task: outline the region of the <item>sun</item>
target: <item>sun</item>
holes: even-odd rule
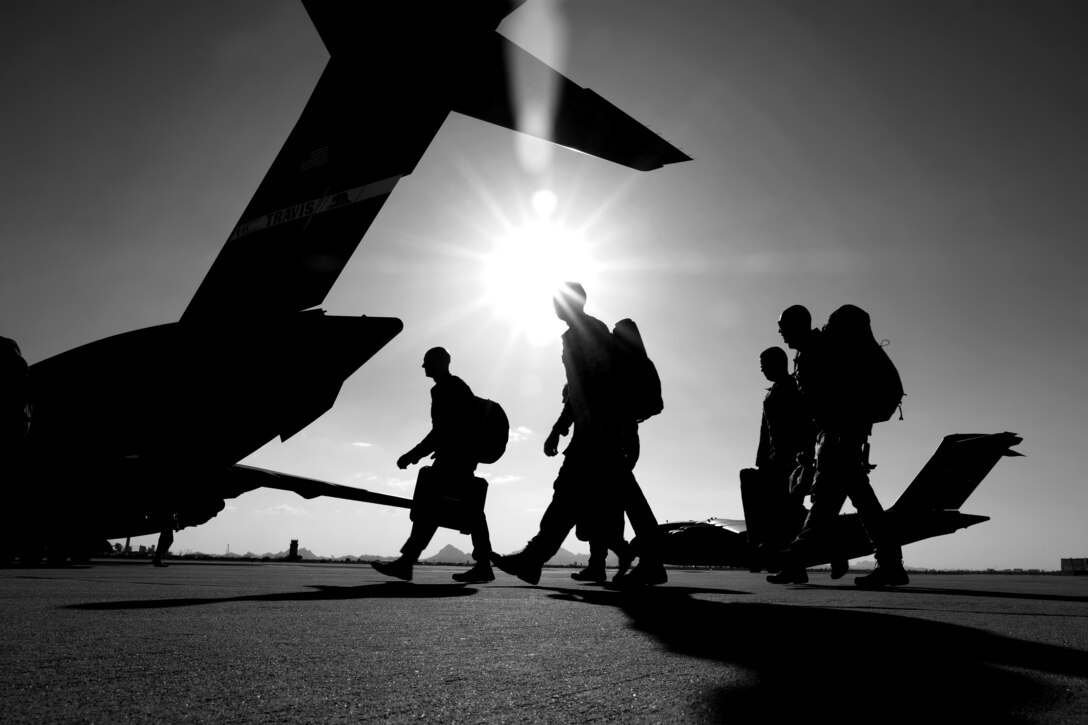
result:
[[[517,225],[508,227],[502,234],[494,238],[492,251],[484,257],[483,276],[486,303],[496,315],[509,321],[516,332],[523,335],[533,344],[542,345],[556,339],[562,328],[553,311],[552,297],[561,282],[574,280],[592,288],[598,272],[584,230],[570,229],[561,221],[553,218],[558,199],[550,191],[542,190],[533,195],[532,202],[534,216]]]

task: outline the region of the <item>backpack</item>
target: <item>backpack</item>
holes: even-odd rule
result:
[[[865,416],[871,424],[890,420],[897,408],[901,409],[901,403],[905,394],[899,373],[881,343],[877,342],[872,333],[868,314],[854,305],[845,305],[832,313],[824,330],[825,337],[833,326],[835,344],[842,345],[854,358],[850,367],[856,374],[853,399],[859,413]]]
[[[630,319],[624,319],[616,323],[613,329],[616,353],[616,367],[619,377],[622,396],[630,414],[636,422],[640,423],[663,411],[663,401],[660,377],[653,362],[649,359],[639,330],[635,322]]]
[[[509,420],[501,405],[494,401],[474,396],[477,413],[478,428],[476,434],[477,457],[478,463],[489,464],[497,462],[504,454],[509,438]]]
[[[900,412],[900,419],[902,419],[901,403],[905,394],[898,371],[882,345],[878,344],[871,351],[870,360],[867,361],[869,375],[868,388],[868,408],[872,423],[884,422],[890,420],[898,408]]]

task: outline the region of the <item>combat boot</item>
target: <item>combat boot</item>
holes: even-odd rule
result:
[[[639,564],[627,574],[621,575],[617,574],[613,579],[613,583],[622,587],[637,587],[664,584],[668,580],[666,568],[661,563],[648,563],[640,559]]]
[[[573,580],[586,582],[601,583],[607,581],[607,575],[603,567],[596,567],[592,566],[570,574]]]
[[[834,559],[831,563],[831,570],[830,577],[835,580],[843,578],[849,570],[849,565],[847,560],[843,559]]]
[[[413,563],[407,560],[402,557],[391,562],[372,561],[371,566],[380,573],[389,576],[408,581],[412,581],[412,575]]]
[[[621,578],[627,574],[635,558],[633,548],[629,547],[626,551],[618,555],[618,565],[616,574],[614,576],[614,581],[616,577]]]
[[[494,581],[495,578],[490,563],[483,561],[475,564],[470,570],[452,575],[452,579],[459,582],[468,583],[484,583]]]
[[[524,552],[504,556],[494,553],[490,554],[492,563],[503,572],[510,574],[528,583],[535,585],[539,582],[542,569],[542,563],[528,559]]]
[[[769,583],[776,584],[806,584],[808,581],[807,571],[801,567],[793,568],[787,567],[775,574],[767,576],[766,579]]]
[[[894,564],[882,564],[878,562],[877,567],[868,575],[855,578],[855,585],[861,588],[869,589],[905,585],[909,583],[909,578],[900,561]]]

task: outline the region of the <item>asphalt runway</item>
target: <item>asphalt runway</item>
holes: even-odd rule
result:
[[[164,570],[133,562],[105,562],[70,568],[10,568],[0,570],[2,637],[0,647],[0,718],[4,723],[245,722],[779,722],[796,718],[844,722],[1088,722],[1088,577],[985,575],[912,575],[911,586],[882,593],[855,590],[851,577],[837,582],[813,572],[809,585],[778,587],[744,571],[671,570],[668,585],[635,593],[572,582],[569,569],[547,569],[535,588],[501,573],[493,584],[465,586],[449,580],[456,568],[418,567],[412,584],[385,579],[366,565],[176,562]]]

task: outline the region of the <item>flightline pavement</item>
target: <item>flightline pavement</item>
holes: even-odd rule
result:
[[[669,569],[669,584],[636,592],[571,581],[571,569],[547,568],[536,587],[499,572],[494,583],[463,586],[450,580],[457,567],[417,566],[413,583],[386,579],[365,564],[175,562],[156,570],[145,562],[95,562],[87,566],[0,569],[0,720],[6,723],[493,722],[776,722],[796,718],[858,722],[1088,722],[1088,576],[911,574],[911,585],[889,591],[861,591],[848,578],[834,582],[826,572],[811,572],[809,585],[774,586],[759,575],[727,570]]]

